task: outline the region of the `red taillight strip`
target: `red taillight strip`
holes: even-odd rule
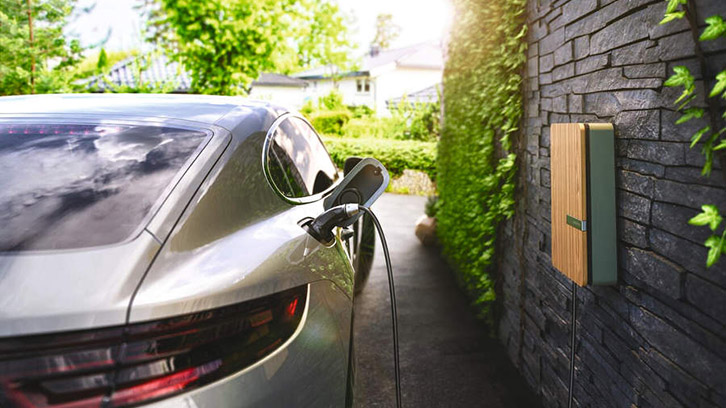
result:
[[[186,386],[202,377],[215,371],[221,367],[222,362],[218,359],[198,367],[190,368],[183,370],[167,376],[151,380],[141,384],[114,392],[111,402],[113,406],[124,406],[154,399],[182,391]]]
[[[300,330],[300,324],[307,310],[308,287],[302,286],[259,299],[212,310],[151,322],[101,330],[6,339],[0,339],[0,406],[38,408],[44,407],[63,408],[98,407],[104,398],[107,406],[124,407],[146,403],[195,388],[243,370],[277,350]]]

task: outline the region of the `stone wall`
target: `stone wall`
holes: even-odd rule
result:
[[[705,269],[707,229],[686,225],[704,203],[714,203],[726,212],[726,184],[719,168],[708,179],[700,175],[703,158],[698,147],[689,150],[689,136],[706,123],[700,120],[677,126],[672,103],[681,91],[662,86],[675,65],[687,65],[699,79],[701,75],[691,30],[685,20],[659,25],[665,11],[666,1],[626,0],[529,0],[529,58],[526,72],[525,103],[516,216],[502,227],[499,243],[499,335],[511,358],[546,407],[567,407],[570,369],[571,283],[551,266],[549,124],[563,122],[612,122],[616,129],[618,229],[619,243],[619,283],[612,287],[589,287],[576,289],[576,321],[574,407],[726,407],[726,259],[710,269]],[[726,67],[726,40],[703,44],[711,74]],[[726,15],[726,0],[696,1],[699,20],[715,13]],[[698,81],[698,93],[705,95],[703,83]]]

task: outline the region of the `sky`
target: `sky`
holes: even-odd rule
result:
[[[337,0],[342,10],[353,18],[350,29],[353,39],[359,46],[360,53],[366,51],[375,34],[375,22],[378,14],[389,13],[393,15],[393,21],[401,27],[400,37],[392,44],[393,48],[441,38],[447,28],[453,13],[449,0]],[[140,48],[143,26],[137,11],[132,8],[138,2],[134,0],[78,0],[79,7],[85,7],[97,3],[92,11],[79,17],[67,27],[68,33],[77,36],[85,46],[95,44],[106,37],[110,30],[110,35],[105,46],[107,50],[118,50]]]

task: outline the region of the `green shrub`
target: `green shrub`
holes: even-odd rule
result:
[[[436,103],[430,104],[418,104],[412,112],[411,118],[409,126],[408,138],[412,140],[434,141],[438,139],[440,132],[440,105],[438,101]]]
[[[452,28],[444,74],[444,119],[437,160],[440,203],[437,213],[438,233],[445,256],[455,269],[459,282],[473,299],[481,317],[491,320],[490,304],[495,300],[494,282],[489,274],[494,260],[495,242],[498,223],[514,214],[514,199],[515,155],[511,149],[512,139],[522,117],[521,72],[526,61],[526,49],[525,0],[454,0],[456,15],[461,17]]]
[[[372,157],[380,161],[386,168],[392,176],[401,175],[405,169],[419,170],[427,173],[430,178],[434,179],[436,174],[436,144],[428,142],[405,141],[382,139],[360,138],[356,139],[348,138],[325,137],[324,142],[331,156],[338,167],[342,169],[346,159],[351,156]]]
[[[362,118],[367,117],[374,116],[375,111],[369,107],[365,105],[361,105],[357,106],[350,105],[346,108],[352,112],[353,118]]]
[[[434,195],[428,197],[426,202],[424,211],[427,217],[435,217],[438,210],[439,204],[439,197]]]
[[[391,116],[389,120],[390,131],[392,136],[397,139],[404,140],[437,141],[439,134],[440,105],[438,101],[434,103],[411,103],[404,97],[398,105],[391,110]]]
[[[305,117],[310,118],[315,111],[315,107],[313,102],[311,99],[307,99],[303,105],[300,110],[300,113],[304,115]]]
[[[384,137],[379,125],[380,123],[379,119],[374,117],[354,117],[343,127],[342,131],[343,135],[348,138],[379,138]]]
[[[334,111],[319,111],[311,114],[310,119],[312,124],[319,133],[335,135],[343,135],[343,128],[351,118],[350,112],[346,110],[338,110]]]
[[[325,110],[334,111],[338,111],[347,110],[347,108],[343,102],[343,95],[337,89],[332,89],[328,94],[323,96],[319,98],[318,103],[320,109]]]
[[[402,135],[406,128],[405,123],[394,117],[373,117],[352,118],[342,130],[345,137],[352,138],[375,138],[398,139],[403,139]]]

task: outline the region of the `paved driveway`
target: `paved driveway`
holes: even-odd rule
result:
[[[526,386],[506,358],[506,352],[495,339],[490,339],[481,323],[474,319],[464,295],[457,287],[452,274],[435,249],[424,248],[414,236],[415,220],[424,213],[424,197],[384,194],[372,208],[381,220],[390,247],[398,301],[400,349],[403,403],[404,407],[537,407],[535,401],[526,390]],[[355,303],[355,348],[357,355],[357,369],[355,407],[395,407],[389,295],[383,254],[378,243],[375,261],[368,284]]]

